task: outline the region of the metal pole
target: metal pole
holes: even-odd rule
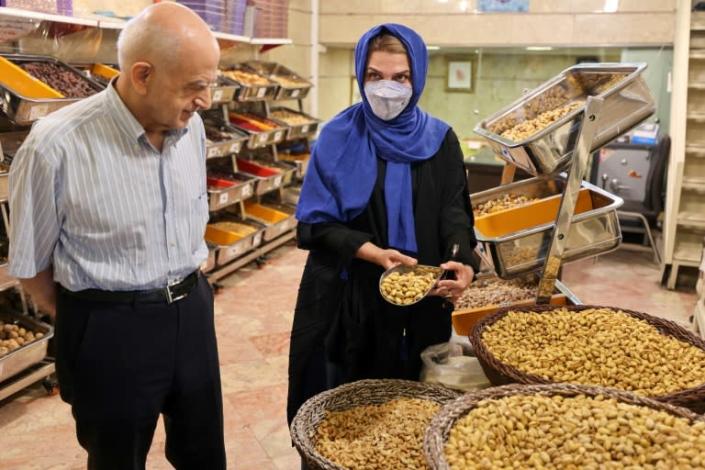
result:
[[[599,97],[588,97],[586,104],[584,116],[577,142],[573,150],[571,166],[569,170],[566,185],[561,200],[559,212],[547,255],[543,272],[539,283],[537,295],[537,304],[548,304],[553,293],[568,237],[580,190],[582,180],[587,171],[587,167],[597,127],[598,116],[605,99]]]

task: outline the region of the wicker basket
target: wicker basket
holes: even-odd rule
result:
[[[690,344],[705,351],[705,341],[673,322],[649,315],[645,313],[612,307],[586,305],[561,307],[551,306],[534,306],[518,308],[505,308],[492,315],[485,318],[476,325],[470,336],[477,357],[491,383],[495,385],[502,385],[514,383],[527,384],[550,384],[555,382],[545,378],[522,371],[497,359],[488,349],[482,340],[482,335],[485,329],[499,320],[511,311],[545,313],[561,308],[574,312],[579,312],[584,310],[604,308],[621,311],[628,315],[648,323],[656,328],[659,332]],[[684,406],[698,413],[705,412],[705,384],[696,387],[665,395],[653,396],[649,398],[679,406]]]
[[[693,422],[705,419],[687,409],[636,395],[628,392],[600,387],[566,384],[553,384],[551,385],[510,385],[488,389],[480,392],[467,394],[445,405],[434,417],[426,433],[424,441],[424,451],[429,466],[434,470],[446,470],[450,468],[445,457],[444,448],[452,428],[458,420],[465,416],[483,400],[492,399],[500,399],[516,395],[537,395],[550,396],[561,395],[565,397],[572,397],[578,395],[592,396],[601,395],[605,397],[612,398],[624,403],[640,406],[644,406],[657,410],[667,412],[675,416],[688,419]]]
[[[340,466],[335,464],[318,453],[315,447],[315,438],[317,426],[325,417],[327,411],[337,411],[346,410],[357,406],[374,405],[382,404],[397,398],[413,398],[429,400],[440,404],[444,404],[458,397],[461,393],[438,385],[401,380],[361,380],[321,393],[311,398],[302,405],[291,424],[291,434],[293,442],[299,453],[311,469],[318,470],[345,470]]]

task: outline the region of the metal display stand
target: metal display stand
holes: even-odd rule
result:
[[[573,151],[573,157],[565,189],[562,196],[556,224],[549,247],[545,265],[539,282],[537,294],[537,304],[548,304],[553,293],[568,239],[568,235],[572,222],[582,181],[587,171],[593,141],[597,128],[597,124],[604,99],[597,97],[588,97],[585,109],[585,115],[577,142]]]

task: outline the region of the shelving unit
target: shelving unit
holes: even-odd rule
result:
[[[262,228],[260,233],[256,235],[250,247],[246,249],[236,246],[225,246],[211,247],[211,257],[215,259],[207,273],[210,280],[214,282],[258,259],[294,238],[296,224],[292,214],[295,208],[291,207],[291,217],[272,226]],[[222,211],[235,215],[241,220],[251,223],[253,220],[246,207],[246,202],[262,203],[263,199],[286,206],[288,201],[284,194],[284,190],[303,177],[303,169],[292,165],[284,168],[281,174],[258,178],[252,190],[240,193],[239,197],[231,198],[225,204],[218,204],[218,209],[212,214],[218,214]],[[233,173],[238,173],[248,169],[242,167],[247,161],[263,161],[275,166],[291,165],[279,158],[279,145],[291,144],[296,141],[304,143],[305,149],[309,150],[308,137],[297,137],[288,141],[289,127],[273,133],[284,132],[284,135],[274,135],[272,143],[261,146],[255,142],[252,148],[243,148],[240,152],[224,155],[231,160]],[[265,100],[253,102],[241,102],[237,101],[222,105],[223,119],[229,119],[230,110],[252,112],[272,120],[271,108],[272,104],[290,100]],[[296,99],[299,112],[303,113],[303,99]],[[267,134],[262,134],[264,141],[270,140]],[[217,159],[209,159],[207,163],[212,164]],[[275,234],[273,238],[268,237],[271,232]],[[252,139],[259,139],[255,134]],[[261,223],[260,219],[253,222]],[[224,258],[226,262],[219,262]]]
[[[0,7],[0,18],[5,17],[9,17],[27,20],[31,20],[51,22],[90,27],[101,29],[119,30],[123,29],[126,22],[120,19],[96,15],[89,15],[82,17],[78,17],[47,13],[33,11],[8,7]],[[214,35],[218,40],[226,42],[273,46],[286,45],[291,44],[292,40],[288,38],[256,38],[219,32],[215,32]]]
[[[671,132],[673,143],[669,175],[665,229],[665,262],[662,279],[669,289],[675,289],[679,274],[682,267],[699,267],[702,250],[702,240],[705,233],[705,170],[705,45],[703,41],[705,29],[705,12],[691,12],[690,1],[681,1],[678,6],[677,33],[675,52],[672,127]]]

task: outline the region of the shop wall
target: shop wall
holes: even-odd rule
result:
[[[475,14],[476,0],[449,0],[444,3],[432,0],[321,0],[320,35],[322,44],[354,44],[362,33],[374,25],[386,22],[402,22],[417,30],[431,44],[454,46],[552,45],[561,46],[582,45],[639,45],[672,44],[674,35],[675,15],[675,0],[623,0],[616,2],[601,0],[531,0],[529,13]],[[615,5],[618,9],[612,13],[604,13],[605,5]]]
[[[347,49],[330,47],[319,55],[319,84],[318,88],[319,114],[320,119],[328,120],[351,104],[352,83],[354,75],[353,58],[353,50]]]
[[[649,49],[636,48],[638,49],[626,49],[622,51],[621,62],[644,62],[648,64],[648,67],[644,73],[644,77],[647,84],[654,95],[657,108],[655,115],[659,120],[661,124],[663,132],[669,132],[670,124],[671,98],[671,91],[669,88],[669,77],[673,68],[673,49],[669,48]]]

